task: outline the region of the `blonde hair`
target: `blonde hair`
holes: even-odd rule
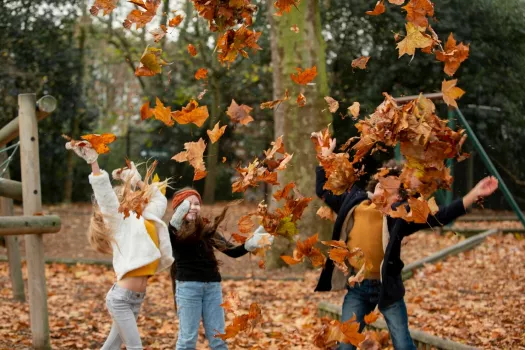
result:
[[[93,211],[88,230],[87,235],[88,240],[91,246],[98,252],[111,255],[113,251],[112,243],[115,243],[114,234],[104,219],[105,215],[102,213],[98,204],[93,195]],[[146,185],[141,191],[140,198],[149,198],[153,192],[155,186],[162,190],[169,186],[169,178],[163,181],[150,184],[151,176],[158,162],[154,161],[152,165],[147,168],[147,173],[144,181]],[[121,205],[128,195],[129,196],[132,192],[130,180],[129,178],[123,185],[113,187],[113,189]]]

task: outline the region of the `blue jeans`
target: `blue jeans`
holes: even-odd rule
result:
[[[120,350],[123,342],[127,349],[133,349],[138,350],[143,349],[138,328],[136,322],[140,309],[145,297],[145,293],[137,293],[114,284],[106,296],[106,304],[112,318],[113,322],[111,330],[101,350]]]
[[[176,350],[196,349],[199,328],[202,317],[206,337],[211,348],[215,350],[223,350],[228,348],[226,343],[222,339],[213,337],[219,332],[224,334],[225,326],[225,317],[223,308],[220,306],[222,303],[222,290],[220,282],[176,281],[176,294],[177,312],[179,320],[179,331],[176,346]]]
[[[355,313],[358,322],[360,322],[360,332],[365,328],[364,316],[368,314],[374,310],[379,300],[380,284],[380,280],[365,280],[360,284],[356,284],[353,288],[347,287],[348,290],[343,302],[342,321],[346,321],[352,318]],[[410,335],[408,327],[408,317],[405,303],[402,299],[392,304],[379,310],[383,315],[386,321],[395,350],[417,350]],[[339,350],[352,350],[357,349],[352,344],[340,344]]]

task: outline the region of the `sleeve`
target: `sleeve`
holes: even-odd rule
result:
[[[327,180],[325,172],[322,166],[317,166],[316,171],[316,195],[321,199],[336,213],[338,213],[344,200],[346,193],[339,195],[335,195],[330,191],[323,188]]]
[[[97,203],[103,215],[111,215],[115,216],[118,215],[119,201],[111,185],[108,173],[102,169],[100,175],[89,174],[89,182],[92,186]]]
[[[439,206],[439,211],[433,215],[429,215],[427,219],[427,223],[420,224],[420,223],[407,222],[403,220],[401,221],[403,222],[401,232],[403,236],[407,236],[412,234],[420,230],[432,227],[444,226],[455,220],[457,218],[466,214],[466,210],[463,203],[462,198],[454,200],[450,205],[443,206]]]
[[[247,254],[248,252],[245,248],[243,244],[239,245],[235,245],[225,239],[221,234],[217,234],[217,238],[226,246],[226,249],[220,251],[226,255],[230,257],[235,258],[241,257]]]
[[[166,211],[167,207],[167,199],[162,193],[157,186],[153,184],[152,194],[150,199],[144,210],[146,212],[155,216],[159,218],[163,217]]]

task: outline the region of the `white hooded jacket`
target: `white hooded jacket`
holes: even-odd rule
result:
[[[167,199],[156,187],[140,218],[133,213],[125,219],[124,214],[118,212],[119,201],[111,185],[108,173],[102,170],[100,175],[89,174],[89,181],[92,187],[98,204],[106,222],[114,234],[113,251],[113,267],[119,281],[128,272],[149,264],[160,258],[157,272],[170,267],[173,261],[171,245],[167,225],[161,220],[167,208]],[[144,219],[153,221],[159,238],[159,249],[155,244],[147,232]]]

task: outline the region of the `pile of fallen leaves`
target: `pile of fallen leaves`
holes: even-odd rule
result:
[[[406,282],[407,292],[406,299],[411,327],[448,339],[487,349],[515,349],[525,346],[522,326],[525,321],[525,270],[522,262],[525,257],[525,240],[506,235],[488,238],[486,242],[471,251],[419,270],[414,277]],[[223,281],[223,290],[226,301],[232,292],[238,295],[240,303],[235,315],[250,314],[250,304],[256,303],[261,311],[257,326],[252,330],[227,341],[232,349],[312,349],[315,337],[322,333],[329,321],[319,319],[316,311],[318,302],[325,301],[342,304],[342,292],[314,293],[313,289],[319,275],[319,270],[306,272],[304,280],[287,281],[263,280]],[[114,274],[110,268],[86,265],[71,266],[52,264],[46,266],[51,344],[56,349],[93,349],[101,347],[110,329],[111,321],[105,307],[105,295],[114,281]],[[178,324],[172,297],[171,283],[167,272],[150,279],[147,296],[138,320],[145,349],[174,349]],[[25,349],[31,345],[28,303],[12,302],[7,263],[0,263],[0,348]],[[419,234],[417,245],[410,241],[403,249],[424,249],[425,238],[435,236],[432,240],[439,240],[438,235]],[[205,348],[204,331],[200,328],[198,348]],[[226,325],[232,324],[235,314],[228,313]],[[27,278],[25,265],[23,275]]]

